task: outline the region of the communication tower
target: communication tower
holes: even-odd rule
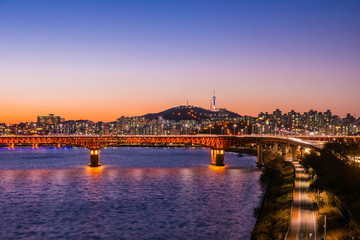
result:
[[[212,110],[215,111],[216,111],[216,102],[215,89],[214,89],[212,101],[213,105],[212,103]]]

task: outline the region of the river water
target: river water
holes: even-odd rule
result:
[[[253,215],[253,208],[260,204],[262,191],[259,182],[260,171],[255,167],[256,159],[252,156],[239,157],[233,153],[225,153],[226,168],[218,168],[210,167],[210,149],[174,148],[127,148],[106,148],[101,150],[101,168],[89,168],[89,150],[81,148],[4,149],[0,149],[0,239],[212,239],[248,239],[256,220]]]

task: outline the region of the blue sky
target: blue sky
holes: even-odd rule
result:
[[[359,103],[360,75],[360,1],[0,1],[0,56],[1,106],[0,122],[9,121],[31,120],[37,115],[52,112],[71,118],[85,118],[109,121],[121,115],[135,115],[159,111],[176,105],[185,104],[187,99],[192,104],[208,108],[210,98],[215,86],[219,106],[228,108],[241,114],[255,115],[258,111],[271,111],[275,109],[306,111],[313,108],[323,111],[329,108],[341,116],[348,112],[360,114]]]

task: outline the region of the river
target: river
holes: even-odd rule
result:
[[[102,149],[100,159],[102,166],[97,168],[89,168],[89,150],[81,148],[0,149],[0,239],[187,239],[248,239],[256,220],[253,215],[253,208],[260,205],[262,192],[259,180],[261,172],[256,166],[256,158],[252,156],[239,157],[233,153],[225,153],[226,168],[210,167],[210,150],[199,148],[148,148],[125,147]]]

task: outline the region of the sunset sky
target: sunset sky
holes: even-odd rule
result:
[[[260,111],[271,112],[279,107],[284,113],[291,110],[302,112],[312,109],[323,111],[329,109],[343,118],[347,112],[360,117],[360,1],[287,1],[217,1],[205,0],[131,1],[81,0],[34,1],[0,0],[0,122],[15,123],[36,120],[36,116],[53,113],[68,119],[87,119],[95,121],[112,121],[123,115],[128,116],[157,112],[179,105],[185,105],[187,100],[192,105],[208,108],[214,87],[216,89],[217,105],[244,115],[257,115]]]

